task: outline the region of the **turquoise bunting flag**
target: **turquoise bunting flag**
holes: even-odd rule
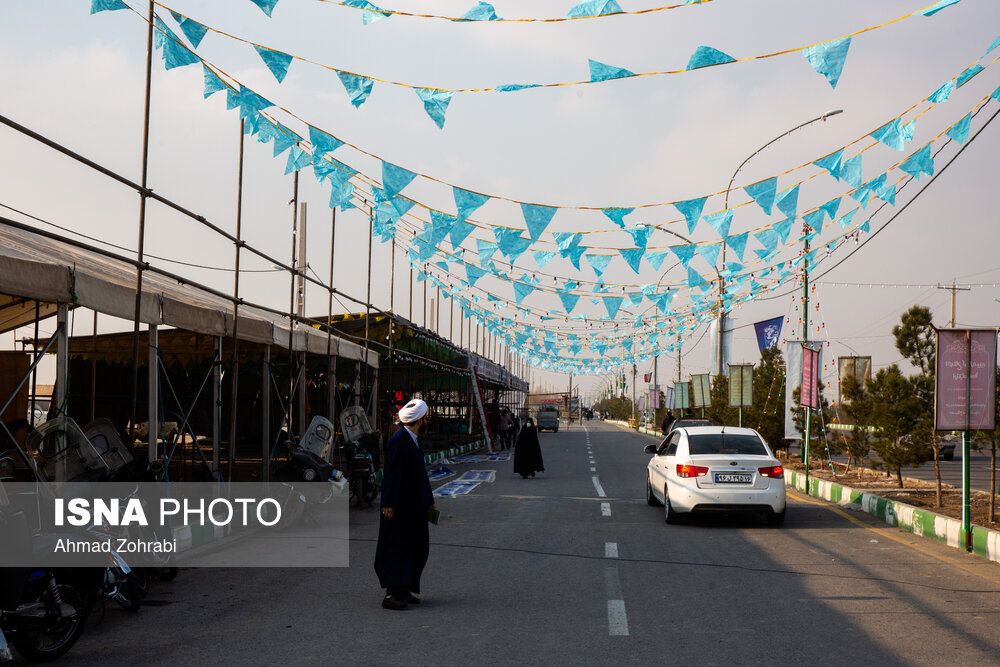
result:
[[[644,248],[621,248],[619,252],[633,272],[638,274],[641,261],[645,253]]]
[[[773,177],[769,179],[749,185],[743,188],[746,193],[758,204],[767,215],[771,215],[776,192],[777,181],[777,177]]]
[[[684,216],[687,222],[687,228],[689,233],[693,233],[698,221],[702,214],[707,198],[703,198],[677,202],[672,205]]]
[[[634,211],[634,208],[604,208],[602,211],[607,217],[619,227],[623,229],[625,228],[623,218]]]
[[[946,132],[947,136],[960,144],[964,144],[968,137],[970,131],[971,117],[971,112],[958,121]]]
[[[204,76],[204,98],[207,99],[216,92],[227,90],[228,86],[211,70],[207,66],[203,64]]]
[[[748,237],[748,231],[741,234],[727,237],[727,244],[736,254],[742,262]]]
[[[453,95],[453,91],[438,90],[423,88],[415,88],[415,92],[421,100],[426,113],[432,119],[439,129],[443,129],[446,111]]]
[[[174,19],[191,44],[193,48],[197,49],[209,29],[205,26],[171,10],[171,14]]]
[[[372,90],[374,82],[369,78],[364,76],[346,72],[338,71],[337,74],[349,96],[350,101],[354,107],[358,108],[366,101]]]
[[[599,82],[619,78],[625,78],[635,76],[634,72],[623,68],[609,65],[590,59],[589,58],[590,82]]]
[[[734,213],[733,209],[727,209],[717,213],[704,216],[704,221],[722,237],[728,236]]]
[[[278,1],[279,0],[252,0],[250,1],[257,5],[269,18],[272,14],[272,12]]]
[[[586,0],[571,8],[567,14],[568,18],[586,17],[607,15],[621,13],[622,9],[615,0]]]
[[[388,197],[393,198],[416,178],[415,173],[382,160],[382,181],[383,187]]]
[[[597,276],[600,277],[612,260],[612,256],[608,255],[594,255],[586,254],[585,257]]]
[[[926,174],[932,176],[934,172],[934,163],[931,154],[931,145],[928,144],[910,156],[907,160],[900,164],[899,168],[910,175],[919,180],[922,174]]]
[[[670,246],[670,249],[678,258],[685,268],[688,266],[696,251],[696,245],[691,244],[687,245]]]
[[[283,81],[287,74],[290,65],[293,59],[291,55],[276,51],[254,44],[253,47],[259,55],[264,63],[275,77],[279,83]]]
[[[797,215],[797,208],[799,189],[800,185],[796,184],[793,188],[784,191],[777,197],[776,204],[777,208],[789,218],[794,219]]]
[[[104,11],[112,11],[126,9],[126,11],[130,7],[121,0],[92,0],[90,14],[95,14]]]
[[[481,1],[475,6],[463,14],[461,18],[470,21],[488,21],[499,20],[494,7],[488,3]]]
[[[636,228],[626,230],[632,238],[636,246],[645,250],[649,238],[655,228],[651,227],[641,226]]]
[[[714,48],[702,45],[698,47],[690,59],[686,69],[690,70],[732,62],[736,62],[734,58]]]
[[[475,228],[475,226],[464,220],[458,219],[452,226],[448,237],[453,249],[457,251],[462,244]]]
[[[477,209],[490,200],[489,196],[453,187],[453,197],[456,204],[457,218],[464,221]]]
[[[851,41],[851,37],[845,37],[840,39],[816,45],[802,50],[803,55],[816,72],[824,76],[830,85],[835,89],[841,75]]]
[[[532,241],[537,241],[540,236],[548,226],[558,209],[553,207],[523,203],[521,203],[522,214],[530,237]]]
[[[947,101],[956,87],[954,80],[949,80],[934,92],[927,100],[934,103],[941,103]]]
[[[833,178],[840,180],[841,163],[843,152],[843,148],[814,162],[813,164],[827,170]]]

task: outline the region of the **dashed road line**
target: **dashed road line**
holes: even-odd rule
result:
[[[598,476],[594,475],[592,479],[594,486],[599,497],[603,498],[607,496],[606,495],[600,483]]]
[[[610,558],[618,558],[619,556],[618,547],[617,543],[613,542],[606,542],[605,545],[605,557]]]
[[[629,636],[627,616],[622,588],[617,567],[605,567],[605,574],[607,592],[608,626],[610,636]]]
[[[605,503],[601,502],[601,510],[602,516],[609,517],[611,516],[611,507],[610,503]]]

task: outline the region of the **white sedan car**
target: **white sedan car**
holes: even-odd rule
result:
[[[786,505],[784,469],[759,434],[754,429],[716,426],[698,426],[676,429],[659,445],[647,445],[645,451],[654,455],[647,466],[646,483],[647,504],[652,505],[665,505],[666,523],[674,524],[696,511],[764,513],[770,525],[780,525],[784,521]]]

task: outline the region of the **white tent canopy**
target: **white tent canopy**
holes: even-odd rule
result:
[[[132,320],[135,314],[136,269],[132,264],[101,253],[0,223],[0,334],[27,325],[36,318],[36,300],[41,302],[37,313],[42,318],[55,315],[57,303],[86,307],[102,314]],[[237,322],[233,318],[234,305],[229,299],[152,271],[143,273],[143,288],[139,320],[147,325],[168,326],[208,335],[232,337],[234,332],[239,339],[288,348],[291,339],[292,350],[322,355],[329,354],[364,361],[366,349],[355,343],[299,323],[290,336],[288,318],[251,306],[239,306]],[[378,368],[378,353],[373,350],[367,350],[368,365]]]

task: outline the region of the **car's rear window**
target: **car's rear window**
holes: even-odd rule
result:
[[[712,454],[735,455],[767,455],[767,451],[758,437],[744,434],[723,434],[713,433],[711,434],[695,434],[689,435],[689,454],[694,455],[708,455]]]

